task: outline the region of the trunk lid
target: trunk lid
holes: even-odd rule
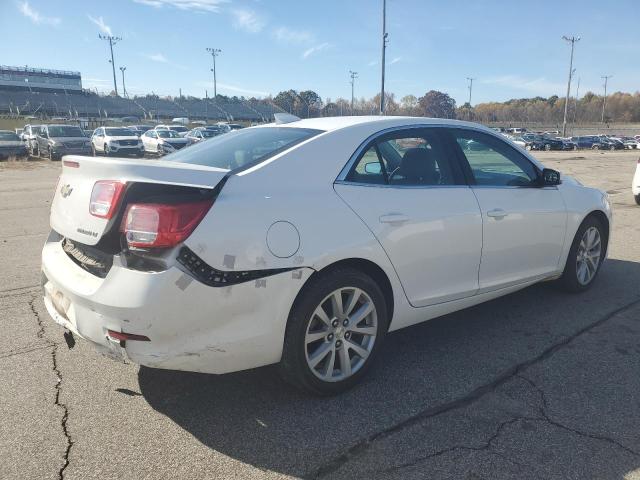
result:
[[[137,160],[75,156],[65,156],[61,173],[52,203],[50,218],[51,228],[65,237],[88,245],[96,245],[100,240],[107,229],[111,220],[91,215],[89,211],[92,190],[96,182],[102,180],[111,180],[126,183],[145,183],[213,189],[227,174],[227,170],[198,165],[158,160]],[[123,208],[122,204],[118,206],[118,211]]]

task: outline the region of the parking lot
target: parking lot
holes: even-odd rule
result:
[[[557,478],[640,479],[640,211],[629,190],[638,155],[632,151],[600,152],[535,152],[545,164],[609,192],[615,215],[608,259],[594,287],[586,294],[568,295],[545,283],[496,300],[391,334],[386,341],[377,364],[359,387],[335,398],[310,398],[284,385],[271,367],[219,376],[156,370],[118,363],[100,356],[81,340],[69,351],[58,326],[47,315],[40,296],[40,250],[48,232],[48,211],[60,166],[59,162],[0,162],[0,355],[0,478],[76,479],[145,478],[381,478],[524,479]]]

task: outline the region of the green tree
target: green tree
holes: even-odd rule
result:
[[[447,94],[439,91],[431,90],[419,99],[419,105],[422,115],[429,117],[442,118],[456,118],[456,103],[454,99]]]

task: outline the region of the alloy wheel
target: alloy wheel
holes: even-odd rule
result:
[[[332,292],[317,306],[307,324],[304,345],[307,364],[312,373],[321,380],[327,382],[342,381],[356,373],[365,363],[372,351],[375,343],[378,326],[376,308],[372,299],[365,291],[354,287],[342,287]]]
[[[600,233],[597,227],[592,226],[585,231],[580,242],[577,253],[576,266],[577,278],[579,283],[584,286],[588,285],[594,277],[597,271],[601,259],[602,245]]]

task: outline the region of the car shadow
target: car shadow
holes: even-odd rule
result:
[[[346,448],[375,433],[389,428],[422,411],[462,397],[480,386],[490,383],[513,366],[534,358],[550,347],[639,297],[640,263],[610,259],[604,266],[596,283],[588,293],[572,295],[561,292],[549,284],[540,284],[502,298],[390,334],[386,340],[376,364],[362,383],[344,394],[330,398],[312,398],[283,384],[274,366],[219,376],[139,368],[139,383],[142,394],[152,408],[168,417],[207,446],[226,455],[259,468],[297,476],[307,475],[344,453]]]

